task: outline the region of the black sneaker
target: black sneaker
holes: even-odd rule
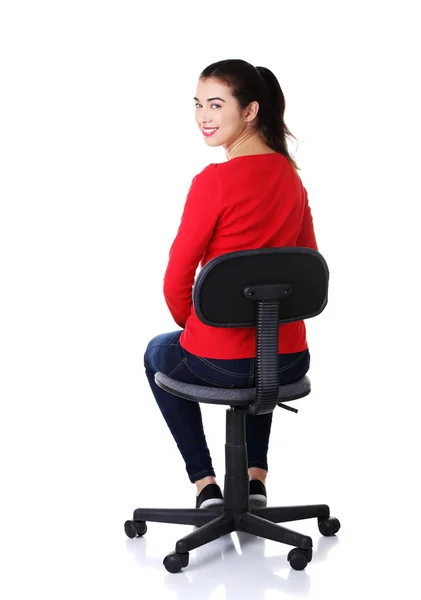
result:
[[[212,505],[223,505],[223,496],[219,485],[215,484],[209,484],[204,487],[200,493],[196,498],[196,508],[205,508]]]
[[[255,507],[256,508],[267,507],[267,497],[266,488],[264,484],[259,480],[250,480],[249,485],[249,504],[251,508]]]

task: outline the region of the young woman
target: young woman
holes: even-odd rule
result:
[[[157,403],[182,455],[190,481],[197,485],[196,507],[204,508],[212,504],[223,502],[222,491],[217,483],[203,428],[200,404],[177,397],[159,388],[154,381],[154,374],[160,371],[180,381],[201,385],[229,387],[254,387],[255,347],[255,328],[212,328],[200,322],[193,307],[191,293],[197,268],[219,255],[235,251],[268,247],[297,246],[317,249],[312,217],[306,191],[298,174],[298,168],[287,149],[286,136],[291,135],[284,121],[285,99],[278,80],[270,70],[239,60],[225,60],[210,65],[200,75],[194,99],[196,124],[208,147],[224,146],[227,162],[210,164],[194,177],[186,201],[177,235],[171,247],[164,279],[164,297],[174,320],[182,329],[154,337],[148,344],[144,357],[146,375]],[[267,498],[265,483],[268,470],[267,455],[273,413],[255,416],[246,415],[246,436],[250,485],[250,502],[252,506],[265,506]],[[280,324],[279,347],[279,381],[282,385],[303,377],[311,365],[304,321]]]

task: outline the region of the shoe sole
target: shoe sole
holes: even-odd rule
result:
[[[267,497],[263,495],[259,494],[251,494],[249,497],[249,503],[250,507],[261,508],[262,506],[262,508],[267,506]]]
[[[199,507],[201,509],[205,508],[209,506],[215,505],[219,505],[223,504],[223,499],[212,498],[210,499],[204,500]]]

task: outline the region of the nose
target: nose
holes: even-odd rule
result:
[[[208,119],[206,114],[202,113],[202,117],[198,119],[200,126],[205,127],[211,126],[212,120],[213,119]]]

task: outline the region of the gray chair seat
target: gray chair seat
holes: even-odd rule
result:
[[[204,386],[186,383],[175,380],[161,372],[155,373],[155,381],[160,388],[179,397],[198,402],[213,404],[246,407],[252,403],[256,397],[256,388],[224,388]],[[283,385],[279,387],[278,405],[281,406],[283,402],[291,401],[305,396],[309,394],[311,390],[311,386],[310,379],[306,375],[295,382]]]

